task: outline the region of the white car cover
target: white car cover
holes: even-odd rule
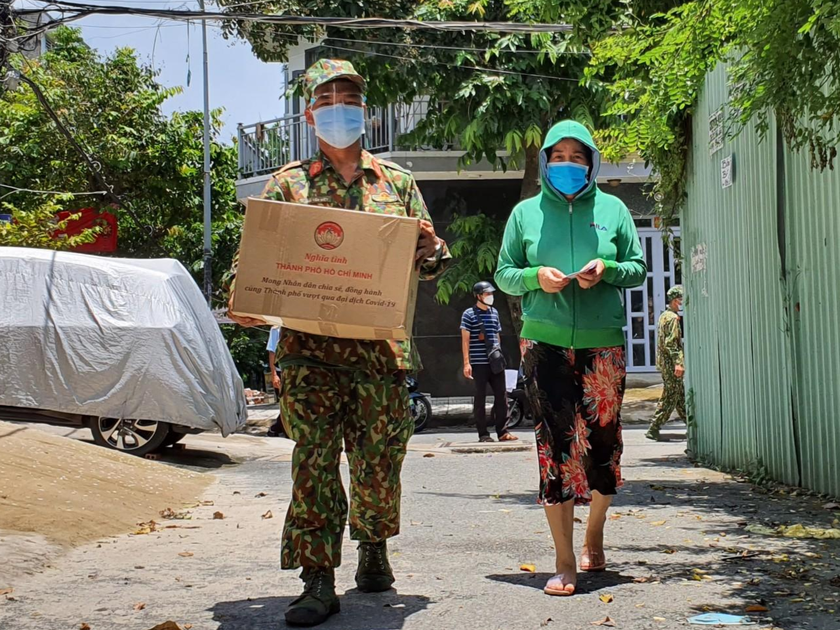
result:
[[[223,436],[232,433],[248,419],[243,385],[220,330],[196,283],[178,261],[169,259],[151,260],[120,259],[35,249],[0,247],[0,405],[26,407],[104,417],[157,420],[204,430],[220,429]]]

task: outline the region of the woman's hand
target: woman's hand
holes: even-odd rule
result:
[[[547,267],[541,267],[538,273],[538,278],[540,286],[545,293],[557,293],[561,291],[570,283],[570,279],[565,276],[561,271],[555,268]]]
[[[582,289],[588,289],[593,287],[598,284],[602,280],[605,269],[604,262],[600,259],[595,259],[586,265],[580,273],[575,277],[578,281],[579,285]]]

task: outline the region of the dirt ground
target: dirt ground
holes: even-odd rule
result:
[[[0,422],[0,555],[5,559],[0,571],[0,588],[4,578],[9,579],[12,567],[26,565],[31,569],[49,562],[49,558],[63,548],[137,530],[138,523],[161,519],[158,513],[167,508],[176,510],[196,500],[213,480],[213,475],[196,473],[58,436],[30,427]],[[8,562],[15,558],[28,562]]]

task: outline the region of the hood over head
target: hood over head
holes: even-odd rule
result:
[[[587,186],[576,195],[577,200],[591,193],[596,185],[596,179],[600,170],[601,160],[600,153],[590,133],[585,126],[573,120],[564,120],[552,126],[547,134],[540,153],[540,173],[543,191],[556,198],[565,201],[565,197],[548,181],[547,169],[550,151],[552,147],[565,138],[571,138],[580,142],[592,151],[592,164],[589,172]]]

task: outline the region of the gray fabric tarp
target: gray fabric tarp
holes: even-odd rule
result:
[[[204,430],[218,429],[227,436],[248,419],[243,386],[222,334],[196,283],[178,261],[168,259],[150,260],[120,259],[34,249],[0,247],[0,405],[26,407],[95,416],[157,420]]]

